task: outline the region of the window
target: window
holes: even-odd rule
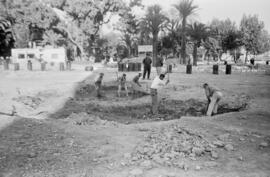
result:
[[[35,55],[33,54],[27,54],[27,57],[30,59],[34,59]]]
[[[18,59],[25,59],[25,54],[18,54]]]

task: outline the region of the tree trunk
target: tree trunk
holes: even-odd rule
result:
[[[84,51],[82,46],[74,40],[73,40],[71,35],[69,31],[67,29],[60,27],[54,27],[51,29],[58,31],[56,32],[63,34],[61,35],[67,38],[67,39],[79,49],[81,56],[79,57],[84,56]]]
[[[196,66],[197,66],[197,45],[198,44],[194,43],[193,50],[193,65]]]
[[[248,51],[246,51],[245,62],[246,65],[247,61]]]
[[[157,55],[157,50],[158,38],[158,34],[153,34],[153,66],[156,67]]]
[[[182,34],[181,49],[181,56],[180,63],[185,64],[186,64],[186,38],[185,34],[186,22],[186,18],[183,18],[182,23]]]

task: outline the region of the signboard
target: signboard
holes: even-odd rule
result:
[[[140,45],[138,46],[138,50],[139,54],[141,52],[152,52],[153,50],[153,49],[152,45]]]

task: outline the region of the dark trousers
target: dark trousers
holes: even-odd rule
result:
[[[144,68],[143,75],[143,79],[145,79],[145,76],[147,72],[147,77],[149,80],[151,71],[151,66],[147,66],[145,67]]]

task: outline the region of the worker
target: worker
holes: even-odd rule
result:
[[[154,114],[158,113],[158,107],[159,103],[158,98],[158,89],[163,86],[167,85],[169,83],[169,79],[168,78],[166,82],[164,79],[165,79],[165,76],[166,72],[165,74],[161,74],[158,76],[156,76],[152,83],[150,89],[151,87],[151,91],[152,105],[152,113]]]
[[[150,53],[147,53],[145,58],[143,59],[144,69],[143,74],[143,78],[144,80],[147,72],[147,78],[150,79],[151,67],[152,61],[150,55]]]
[[[102,96],[101,93],[101,88],[102,82],[104,75],[104,73],[100,73],[98,76],[97,78],[96,76],[95,83],[95,87],[97,95],[97,97],[101,97]]]
[[[146,94],[150,94],[145,90],[143,89],[141,83],[140,85],[139,80],[142,74],[141,73],[137,73],[139,74],[135,76],[132,81],[131,84],[133,91],[133,96],[137,95],[135,94],[137,93],[141,93],[139,92]]]
[[[126,74],[124,73],[118,80],[118,95],[120,98],[122,89],[124,89],[126,93],[127,98],[128,96],[128,91],[126,81]]]
[[[203,86],[204,90],[205,88],[205,93],[208,100],[208,104],[207,111],[206,115],[209,116],[214,115],[212,114],[217,114],[218,106],[221,99],[223,95],[218,88],[211,86],[210,86],[206,83],[204,83]]]

